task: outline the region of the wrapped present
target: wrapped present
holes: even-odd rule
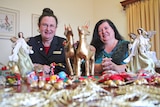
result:
[[[34,82],[37,82],[38,81],[38,77],[34,71],[30,71],[32,72],[27,73],[27,83],[30,84]]]
[[[21,76],[19,71],[18,66],[15,65],[11,67],[7,66],[3,66],[0,71],[0,75],[5,77],[7,85],[20,85],[21,83]]]
[[[20,85],[21,83],[21,78],[20,74],[16,73],[12,73],[8,76],[6,76],[7,84],[8,85]]]

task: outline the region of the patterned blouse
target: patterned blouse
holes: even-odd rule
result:
[[[119,40],[115,48],[109,53],[108,53],[104,50],[101,51],[95,61],[96,64],[97,62],[97,64],[102,62],[102,59],[106,57],[111,58],[112,58],[112,60],[115,64],[122,65],[120,64],[125,64],[123,61],[124,59],[128,57],[129,53],[128,52],[128,46],[129,42],[124,40]]]

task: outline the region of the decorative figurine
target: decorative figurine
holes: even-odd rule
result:
[[[82,76],[81,75],[81,66],[82,60],[84,60],[85,66],[85,75],[88,76],[94,75],[94,62],[95,58],[94,60],[95,54],[95,47],[88,44],[87,41],[86,36],[90,34],[89,29],[88,31],[88,26],[87,24],[81,27],[78,27],[79,41],[76,43],[74,43],[73,34],[70,24],[69,26],[65,26],[65,30],[64,35],[66,36],[67,40],[65,43],[65,50],[66,60],[67,66],[71,76],[76,75],[78,77]]]
[[[150,39],[155,33],[155,31],[152,31],[146,32],[144,29],[140,28],[137,30],[139,35],[137,35],[133,33],[130,34],[130,37],[134,40],[132,44],[129,44],[129,52],[130,52],[129,56],[123,61],[129,64],[127,65],[129,65],[127,70],[133,72],[137,72],[142,69],[143,69],[149,72],[154,73],[155,73],[155,64],[153,59],[156,59],[156,57],[154,53],[155,52],[150,51],[150,47],[151,47],[150,43]]]
[[[33,53],[33,49],[32,51],[31,47],[29,47],[25,40],[23,36],[23,33],[21,32],[18,33],[18,38],[15,37],[11,38],[11,40],[14,44],[13,50],[12,51],[12,55],[9,56],[9,62],[11,66],[13,64],[11,63],[16,63],[18,66],[22,77],[26,77],[26,75],[27,73],[32,71],[34,67],[32,62],[29,56],[29,54],[32,54]]]
[[[85,62],[84,61],[85,65],[85,75],[87,76],[94,75],[94,69],[95,53],[95,47],[91,45],[90,46],[87,42],[86,36],[90,34],[89,30],[88,29],[88,25],[84,25],[86,26],[78,27],[79,38],[79,42],[78,46],[76,50],[76,59],[74,60],[75,68],[76,76],[80,77],[81,75],[81,63],[83,59]]]
[[[73,67],[73,62],[75,55],[74,41],[73,36],[72,30],[70,24],[69,26],[65,26],[65,30],[64,35],[66,36],[67,40],[65,44],[65,53],[66,61],[67,69],[69,70],[70,74],[70,75],[74,75],[74,70],[73,69],[74,65]]]

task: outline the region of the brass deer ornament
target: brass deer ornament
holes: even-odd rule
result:
[[[81,74],[81,63],[83,58],[85,62],[85,75],[88,76],[92,75],[93,77],[94,73],[94,69],[95,53],[95,49],[96,51],[95,47],[87,43],[87,41],[86,36],[90,35],[90,31],[88,29],[88,25],[84,25],[86,26],[78,27],[79,41],[78,48],[77,46],[76,53],[75,68],[76,76],[78,76],[78,78]]]
[[[68,26],[65,25],[65,30],[64,34],[66,37],[66,42],[64,47],[65,51],[65,56],[67,69],[69,70],[70,74],[70,75],[74,75],[73,67],[72,63],[73,65],[74,56],[75,58],[75,53],[74,42],[72,29],[70,25]]]
[[[95,47],[87,43],[87,39],[86,36],[90,35],[90,31],[88,29],[88,25],[81,26],[81,28],[79,25],[78,29],[79,41],[77,47],[73,46],[77,43],[74,43],[73,34],[70,24],[69,26],[65,26],[65,30],[64,35],[66,36],[67,40],[65,44],[65,48],[66,62],[67,67],[71,75],[77,75],[75,76],[80,77],[82,72],[81,73],[81,68],[82,60],[84,60],[85,66],[85,71],[84,71],[86,76],[90,76],[92,75],[93,77],[94,73],[94,69],[95,53]]]

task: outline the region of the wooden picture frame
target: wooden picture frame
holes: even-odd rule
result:
[[[17,10],[15,10],[3,7],[0,7],[0,38],[10,38],[10,37],[18,35],[19,29],[19,11]]]
[[[32,14],[32,36],[38,35],[39,33],[39,32],[38,29],[39,31],[38,24],[38,20],[40,16],[41,15],[36,14]]]

